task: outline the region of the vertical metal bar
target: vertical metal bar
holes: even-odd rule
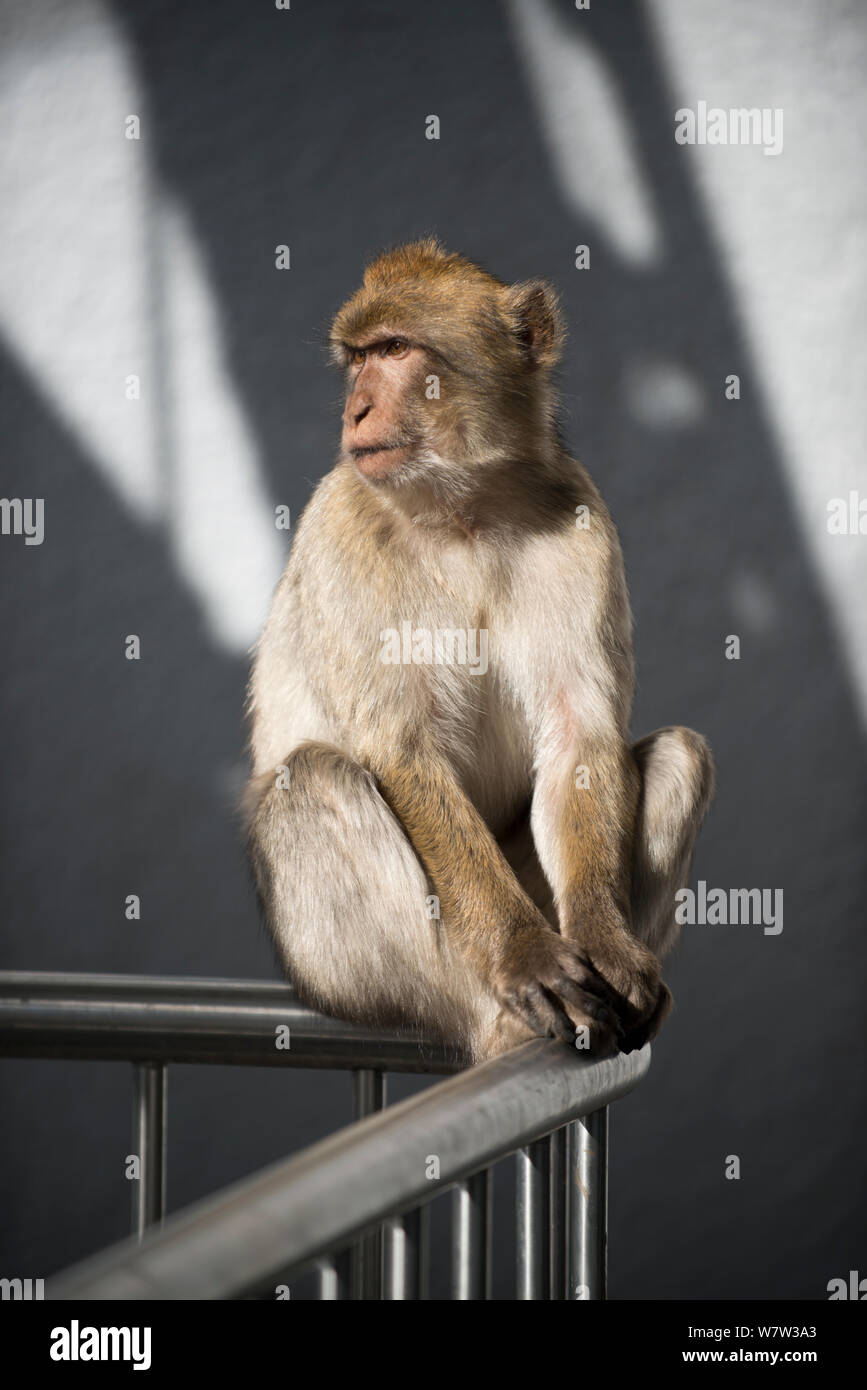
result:
[[[352,1284],[354,1299],[369,1301],[382,1299],[382,1229],[378,1228],[360,1239],[354,1247],[352,1262],[353,1267]],[[371,1069],[359,1069],[352,1072],[353,1083],[354,1117],[358,1120],[383,1109],[385,1105],[385,1077],[383,1072]]]
[[[349,1299],[351,1290],[351,1268],[350,1251],[345,1251],[337,1255],[333,1255],[320,1263],[318,1272],[319,1300],[324,1301],[335,1301]]]
[[[140,1238],[148,1227],[162,1222],[165,1212],[166,1186],[166,1069],[163,1064],[139,1063],[134,1066],[132,1150],[139,1158],[140,1178],[132,1186],[132,1232]]]
[[[541,1139],[516,1153],[516,1177],[517,1300],[543,1300],[548,1297],[550,1277],[549,1147],[547,1139]]]
[[[569,1212],[569,1299],[604,1300],[607,1295],[607,1175],[608,1107],[572,1123],[569,1159],[570,1175]]]
[[[429,1296],[430,1244],[430,1223],[431,1209],[428,1203],[418,1209],[419,1224],[418,1243],[418,1300],[427,1300]]]
[[[491,1244],[492,1224],[492,1174],[488,1168],[456,1186],[453,1199],[452,1244],[452,1299],[460,1301],[481,1301],[490,1299]]]
[[[563,1301],[566,1297],[567,1244],[567,1197],[568,1183],[567,1150],[567,1127],[562,1127],[548,1137],[549,1155],[549,1261],[550,1282],[548,1296],[552,1301]]]
[[[426,1248],[428,1208],[417,1208],[401,1217],[390,1218],[384,1225],[384,1244],[383,1257],[384,1279],[384,1299],[392,1301],[417,1300],[421,1298],[424,1285],[424,1270],[426,1266]]]

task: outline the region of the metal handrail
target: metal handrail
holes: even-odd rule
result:
[[[428,1198],[581,1116],[597,1111],[630,1090],[648,1070],[651,1049],[590,1063],[557,1043],[537,1040],[452,1078],[333,1135],[292,1158],[277,1163],[178,1214],[139,1245],[127,1241],[77,1267],[53,1284],[52,1297],[73,1299],[223,1299],[239,1296],[290,1276],[387,1217],[398,1216]],[[431,1157],[438,1159],[439,1178],[428,1178]]]
[[[51,1298],[199,1299],[244,1296],[320,1263],[320,1297],[424,1297],[426,1218],[431,1197],[454,1188],[453,1294],[457,1298],[485,1298],[490,1288],[491,1165],[513,1152],[517,1158],[518,1294],[521,1298],[605,1297],[607,1181],[607,1105],[636,1085],[648,1069],[651,1049],[594,1061],[557,1043],[538,1040],[441,1082],[424,1093],[384,1110],[384,1071],[456,1072],[467,1059],[409,1030],[375,1033],[303,1009],[287,985],[248,982],[10,972],[0,975],[0,1055],[116,1059],[135,1063],[133,1146],[143,1165],[134,1193],[132,1222],[139,1241],[123,1242],[48,1282]],[[357,1124],[177,1214],[161,1226],[165,1197],[166,1071],[168,1061],[330,1067],[353,1070]],[[275,1038],[288,1024],[290,1046],[277,1046]]]
[[[451,1073],[468,1064],[466,1058],[410,1029],[374,1031],[325,1016],[301,1005],[289,984],[191,978],[0,971],[0,1055],[33,1058],[95,1059],[163,1063],[173,1062],[340,1069],[369,1068],[400,1072]],[[290,1047],[277,1048],[277,1028],[290,1028]]]

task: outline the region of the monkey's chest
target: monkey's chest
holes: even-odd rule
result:
[[[494,834],[498,835],[512,824],[516,816],[528,803],[532,789],[530,744],[521,720],[514,713],[503,708],[495,702],[478,721],[474,734],[465,747],[460,766],[462,784],[468,795]]]
[[[503,607],[502,580],[494,565],[485,566],[463,546],[425,557],[423,593],[416,593],[411,618],[401,617],[381,639],[385,648],[382,660],[413,668],[413,680],[420,697],[417,709],[429,718],[441,750],[454,768],[468,796],[495,834],[513,823],[517,811],[527,804],[531,789],[532,753],[524,711],[510,698],[502,667],[503,651],[501,625],[497,616]]]
[[[427,675],[440,748],[453,766],[465,792],[491,829],[496,834],[508,827],[529,800],[532,784],[531,774],[532,760],[529,732],[522,712],[510,703],[490,663],[486,669],[467,667],[456,677],[454,668],[428,668]]]

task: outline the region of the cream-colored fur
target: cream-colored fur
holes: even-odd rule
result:
[[[361,485],[343,464],[323,481],[302,520],[255,659],[250,696],[254,782],[250,792],[253,851],[269,921],[282,961],[304,995],[326,1010],[358,1019],[418,1026],[483,1056],[490,1048],[501,1005],[450,943],[449,922],[430,916],[433,889],[403,828],[378,792],[371,749],[399,745],[409,727],[430,732],[533,900],[556,925],[551,888],[557,889],[557,825],[539,792],[570,775],[581,749],[596,737],[625,738],[630,682],[629,615],[619,558],[608,564],[613,531],[599,501],[589,532],[570,526],[553,538],[473,540],[454,528],[415,525]],[[710,788],[704,744],[688,731],[671,730],[638,744],[645,781],[632,928],[658,951],[669,946],[674,933],[674,890],[682,883]],[[455,666],[383,666],[380,632],[407,620],[416,625],[488,629],[489,668],[483,676]],[[600,626],[599,567],[609,568],[620,632],[593,668]]]
[[[425,1028],[482,1058],[536,1031],[568,1039],[584,1024],[599,1049],[638,1046],[661,1023],[671,999],[659,976],[659,957],[674,939],[674,891],[682,885],[712,784],[712,764],[704,740],[686,730],[666,730],[630,746],[629,723],[633,686],[631,619],[617,534],[593,482],[558,443],[552,371],[565,335],[555,291],[538,279],[509,286],[429,239],[387,252],[367,267],[362,285],[335,317],[330,343],[347,376],[340,459],[305,511],[255,659],[250,691],[253,774],[247,798],[251,855],[268,924],[288,972],[305,998],[348,1018]],[[484,634],[484,662],[434,660],[435,633]]]

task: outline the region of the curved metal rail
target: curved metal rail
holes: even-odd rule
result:
[[[639,1083],[649,1067],[650,1049],[595,1061],[556,1042],[536,1040],[481,1066],[469,1067],[452,1051],[411,1033],[377,1033],[321,1016],[299,1005],[289,986],[232,981],[15,973],[0,974],[0,1055],[130,1060],[135,1063],[134,1150],[142,1156],[142,1179],[133,1204],[135,1240],[123,1242],[48,1282],[48,1297],[63,1299],[226,1299],[263,1291],[319,1263],[321,1297],[410,1299],[424,1296],[427,1203],[442,1190],[454,1189],[453,1296],[460,1299],[486,1298],[490,1289],[491,1165],[513,1153],[517,1161],[517,1294],[522,1299],[605,1297],[607,1186],[607,1106]],[[348,1068],[354,1070],[357,1123],[162,1222],[165,1194],[166,1063],[204,1062]],[[421,1094],[385,1110],[384,1071],[459,1072]]]

